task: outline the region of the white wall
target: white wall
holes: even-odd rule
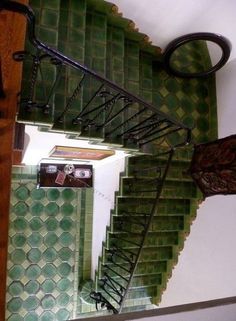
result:
[[[102,243],[105,239],[106,233],[106,226],[110,224],[110,212],[114,207],[115,193],[119,188],[119,184],[120,172],[124,172],[124,157],[120,157],[112,162],[100,164],[102,165],[95,168],[94,194],[93,217],[93,228],[92,251],[92,259],[91,278],[94,278],[94,272],[97,267],[98,261],[98,256],[101,255],[102,247]]]
[[[167,315],[163,316],[158,316],[146,318],[142,318],[137,320],[132,320],[135,321],[223,321],[221,320],[228,321],[235,321],[236,311],[236,304],[233,304],[229,305],[220,307],[208,308],[206,309],[180,313]],[[129,320],[128,318],[127,321]]]
[[[218,196],[207,199],[200,208],[189,237],[186,242],[185,247],[180,256],[178,264],[175,269],[164,294],[160,307],[188,303],[236,295],[236,283],[235,279],[236,263],[235,249],[236,245],[236,196]],[[224,68],[217,73],[217,90],[218,106],[219,138],[236,133],[236,31],[236,0],[180,0],[176,1],[170,0],[146,0],[141,1],[133,0],[113,0],[119,7],[123,15],[134,20],[140,31],[149,35],[154,44],[164,48],[168,42],[178,36],[188,33],[200,31],[205,31],[219,33],[229,38],[233,46],[230,61]]]

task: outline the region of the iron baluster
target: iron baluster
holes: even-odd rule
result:
[[[138,131],[146,130],[147,128],[150,129],[150,124],[147,122],[151,121],[151,122],[155,120],[155,117],[159,117],[157,115],[153,115],[139,122],[138,124],[134,125],[131,127],[127,129],[119,135],[121,136],[125,136],[123,135],[130,133],[134,133]],[[160,122],[160,119],[158,119],[158,122]]]
[[[27,109],[30,111],[34,104],[34,100],[35,86],[37,78],[40,62],[39,54],[39,50],[38,50],[36,55],[33,56],[33,61],[31,73],[31,79],[30,83],[29,96],[27,102]]]
[[[122,296],[122,293],[125,289],[125,287],[114,278],[110,277],[108,273],[106,272],[104,272],[104,278],[101,279],[103,282],[112,288],[113,288],[114,293],[115,293]],[[119,290],[117,290],[116,285],[119,287]]]
[[[105,264],[104,267],[111,271],[111,272],[115,274],[121,278],[125,281],[128,282],[128,279],[127,279],[119,273],[113,269],[107,264]]]
[[[57,71],[57,75],[55,80],[52,86],[48,95],[48,96],[45,106],[46,108],[49,107],[49,102],[54,92],[54,91],[58,84],[59,80],[61,76],[62,69],[62,65],[60,61],[57,65],[57,69],[59,69],[59,71]],[[52,60],[51,61],[52,63]]]
[[[100,127],[104,127],[113,121],[117,116],[123,112],[131,105],[132,105],[132,101],[130,101],[126,103],[124,107],[120,109],[120,110],[113,115],[111,117],[110,115],[111,113],[110,111],[110,113],[107,117],[104,123],[98,126]],[[118,99],[118,100],[122,99],[122,97]],[[109,119],[109,115],[110,117]]]
[[[101,84],[98,89],[97,89],[93,95],[85,105],[80,113],[74,118],[73,123],[74,124],[78,124],[82,122],[83,121],[82,117],[84,116],[84,112],[88,109],[93,100],[98,96],[100,91],[101,91],[104,86],[104,84]]]
[[[140,246],[140,244],[126,239],[122,238],[119,236],[119,237],[114,234],[112,236],[118,240],[121,240],[125,242],[129,243],[138,247]]]
[[[102,111],[100,110],[105,111],[109,108],[111,113],[114,105],[119,98],[120,94],[118,93],[110,99],[111,100],[106,101],[98,106],[89,111],[84,114],[83,113],[83,117],[93,113],[93,112],[98,111],[98,112],[92,119],[88,119],[86,126],[82,129],[86,130],[86,127],[90,125],[95,125],[97,128],[102,127],[103,127],[103,123],[102,125],[97,125],[95,124],[95,120],[100,116],[101,112]]]
[[[80,92],[86,75],[84,73],[78,85],[74,90],[73,93],[69,99],[63,111],[60,116],[59,116],[57,120],[58,120],[58,122],[62,123],[63,121],[63,119],[66,113],[67,113],[71,106],[73,102],[76,98]]]
[[[180,130],[180,127],[176,128],[172,130],[157,137],[154,137],[148,140],[143,142],[139,142],[139,145],[140,147],[155,140],[159,140],[161,138],[165,139],[165,137],[166,137],[170,134],[174,133]]]
[[[153,131],[147,131],[143,136],[139,137],[139,140],[141,140],[148,137],[153,136],[153,135],[163,131],[171,127],[172,126],[171,124],[167,124],[166,126],[159,128],[156,130],[152,132]],[[167,122],[166,120],[162,123]],[[160,125],[160,122],[159,123]]]
[[[115,314],[119,313],[118,312],[118,310],[103,296],[101,292],[97,292],[93,291],[90,293],[90,297],[95,301],[96,309],[98,312],[98,304],[102,304],[101,305],[102,308],[106,308],[108,311],[112,311]]]
[[[116,262],[111,261],[111,263],[115,265],[117,267],[121,269],[130,274],[131,272],[131,268],[129,269],[126,268],[122,265]]]
[[[115,255],[121,258],[125,261],[132,265],[133,263],[133,258],[137,255],[131,251],[124,251],[124,250],[114,245],[113,245],[112,249],[109,250],[112,255]],[[130,255],[130,257],[125,253],[126,252]]]
[[[106,135],[107,137],[114,133],[115,132],[119,129],[126,126],[130,121],[132,121],[147,109],[145,108],[142,109],[138,112],[133,115],[121,124],[119,125],[113,129],[112,130],[112,131],[106,133]]]

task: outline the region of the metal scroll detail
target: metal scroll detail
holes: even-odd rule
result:
[[[20,105],[26,113],[31,112],[35,109],[41,110],[42,115],[52,115],[50,119],[53,119],[55,127],[68,126],[68,121],[70,128],[77,129],[81,136],[98,137],[99,131],[102,131],[105,142],[113,142],[111,141],[122,142],[123,147],[132,146],[138,149],[143,149],[149,142],[155,142],[159,146],[164,140],[171,148],[188,144],[191,140],[191,129],[187,127],[182,123],[163,113],[155,106],[148,103],[88,68],[73,60],[65,56],[56,50],[51,48],[35,37],[35,17],[33,11],[28,7],[14,1],[3,1],[0,6],[0,10],[8,10],[17,12],[26,16],[28,20],[28,39],[33,46],[31,46],[33,52],[17,52],[12,56],[17,61],[27,60],[27,64],[31,63],[31,74],[27,80],[27,87],[21,94]],[[55,101],[55,97],[59,89],[63,76],[73,74],[73,85],[68,92],[64,93],[64,106],[60,106],[59,111],[57,111],[57,104],[62,102]],[[49,68],[57,76],[53,78],[48,77],[45,71]],[[172,139],[176,133],[179,139]],[[73,110],[74,118],[68,117],[72,115]]]
[[[134,276],[135,271],[153,218],[158,208],[159,199],[162,189],[171,161],[173,154],[173,150],[162,156],[165,160],[162,166],[158,166],[143,168],[142,171],[135,174],[135,180],[141,180],[146,171],[156,176],[155,180],[156,184],[151,181],[146,190],[138,190],[129,192],[138,192],[145,197],[153,193],[153,201],[150,207],[150,213],[138,212],[133,213],[128,210],[124,211],[115,217],[113,223],[113,229],[119,230],[119,236],[114,232],[110,232],[111,246],[105,250],[104,256],[106,257],[106,262],[102,263],[100,269],[100,275],[98,279],[98,289],[91,292],[90,297],[95,300],[97,309],[106,309],[115,313],[120,313],[124,307],[127,298],[129,294],[129,289]]]

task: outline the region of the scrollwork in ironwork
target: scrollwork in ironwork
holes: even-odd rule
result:
[[[101,306],[102,309],[106,308],[108,311],[112,311],[115,314],[119,313],[118,312],[118,310],[103,296],[101,292],[97,292],[93,291],[90,293],[90,297],[95,301],[96,309],[97,310],[99,310],[98,305],[102,305]]]

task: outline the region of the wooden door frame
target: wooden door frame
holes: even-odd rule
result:
[[[8,237],[9,219],[11,175],[14,135],[14,127],[17,108],[18,93],[20,92],[21,80],[22,64],[12,61],[12,52],[24,49],[24,44],[26,25],[26,18],[18,14],[5,11],[0,11],[0,47],[1,65],[3,84],[5,94],[5,98],[0,99],[0,176],[0,263],[0,320],[5,320],[6,300],[6,286],[7,268],[8,246]],[[20,0],[21,3],[27,4],[28,0]]]

